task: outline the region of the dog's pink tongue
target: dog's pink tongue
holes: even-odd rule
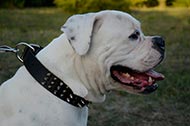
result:
[[[145,74],[157,80],[163,80],[165,78],[164,75],[153,70],[150,70],[145,73]]]

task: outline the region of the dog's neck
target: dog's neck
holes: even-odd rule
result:
[[[105,97],[103,93],[105,92],[98,89],[102,89],[96,86],[97,84],[90,84],[95,82],[91,81],[88,77],[86,69],[83,63],[83,60],[81,60],[81,56],[75,53],[64,34],[62,34],[57,38],[55,39],[37,55],[37,57],[43,65],[47,68],[58,77],[62,80],[72,89],[74,93],[91,101],[96,102],[100,102],[104,101]],[[95,86],[96,87],[93,87],[91,86]]]

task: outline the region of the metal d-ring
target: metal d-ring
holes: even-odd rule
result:
[[[16,49],[6,45],[2,45],[1,47],[0,45],[0,53],[9,52],[15,53],[19,50],[16,50]]]
[[[16,56],[19,60],[20,61],[23,63],[23,59],[21,57],[18,52],[19,52],[19,47],[19,46],[23,46],[28,47],[34,51],[36,50],[31,46],[31,45],[24,42],[21,42],[17,44],[15,48],[17,50],[18,50],[16,53],[15,51],[16,55]]]

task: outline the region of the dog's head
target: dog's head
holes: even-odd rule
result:
[[[98,86],[94,86],[102,93],[104,93],[104,90],[109,90],[115,88],[120,88],[124,89],[129,92],[134,93],[142,93],[147,94],[152,92],[156,90],[158,86],[157,87],[156,81],[164,79],[163,75],[153,70],[164,58],[164,54],[165,46],[163,38],[158,36],[144,36],[141,30],[140,22],[128,14],[123,12],[117,11],[101,11],[103,12],[85,14],[83,15],[75,15],[69,18],[61,30],[64,31],[68,39],[76,54],[80,56],[84,62],[88,62],[86,68],[86,73],[89,77],[88,79]]]

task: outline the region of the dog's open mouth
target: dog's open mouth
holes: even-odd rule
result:
[[[121,66],[112,66],[111,69],[111,77],[116,81],[123,85],[130,86],[137,90],[140,90],[140,93],[146,94],[150,93],[154,91],[158,88],[158,84],[157,86],[156,82],[164,79],[164,75],[153,70],[150,70],[145,72],[141,72],[135,71],[129,68]]]

